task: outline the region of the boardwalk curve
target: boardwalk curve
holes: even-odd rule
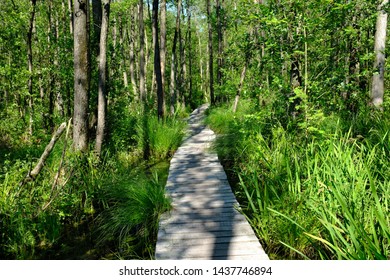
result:
[[[217,155],[209,149],[216,136],[213,131],[202,124],[202,122],[207,105],[202,105],[191,114],[188,123],[188,130],[187,137],[175,154],[171,161],[166,188],[167,193],[172,199],[173,210],[163,215],[159,223],[159,229],[155,257],[160,260],[172,259],[227,260],[268,260],[268,257],[261,246],[251,227],[243,215],[237,211],[239,205],[231,190],[225,173]]]

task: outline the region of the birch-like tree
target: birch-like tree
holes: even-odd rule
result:
[[[374,72],[372,80],[371,99],[372,104],[376,107],[381,107],[383,103],[384,93],[384,82],[385,60],[385,49],[386,41],[387,21],[388,15],[385,8],[389,1],[387,0],[383,0],[383,2],[379,5],[378,10],[379,10],[376,24],[375,41],[374,51],[375,53]]]
[[[89,22],[88,18],[89,16],[89,0],[74,0],[74,102],[73,125],[73,139],[74,147],[76,150],[84,152],[88,150],[88,103],[90,82],[89,79],[89,73],[90,69],[89,64],[89,30],[88,26]]]

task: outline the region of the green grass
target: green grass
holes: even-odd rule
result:
[[[385,113],[365,113],[349,121],[334,115],[326,116],[321,113],[321,121],[314,121],[319,110],[314,110],[309,122],[305,125],[299,124],[309,118],[302,118],[283,126],[279,123],[278,118],[268,110],[255,110],[248,108],[234,116],[225,108],[216,108],[210,112],[207,122],[222,135],[217,142],[216,148],[235,183],[236,194],[243,206],[244,211],[271,258],[280,259],[390,259],[390,238],[389,197],[390,193],[389,140],[389,123]]]
[[[168,118],[160,122],[156,116],[147,114],[136,124],[136,132],[134,136],[139,149],[148,153],[148,157],[153,160],[159,160],[170,157],[172,156],[175,150],[181,143],[184,133],[185,124],[182,120],[174,118]]]
[[[121,178],[117,178],[113,181],[106,183],[99,196],[105,204],[105,208],[97,218],[97,223],[98,245],[114,242],[119,250],[120,257],[127,259],[129,258],[152,259],[154,255],[154,246],[157,234],[159,217],[162,213],[170,209],[170,204],[168,199],[166,198],[164,188],[159,183],[157,179],[151,181],[146,178],[136,178],[131,179],[127,176]]]
[[[165,196],[164,188],[168,172],[168,160],[180,144],[184,133],[184,122],[176,119],[168,119],[159,123],[155,117],[148,117],[148,141],[150,157],[148,161],[143,161],[142,150],[145,137],[136,133],[142,133],[143,117],[130,107],[124,107],[122,112],[112,112],[111,118],[110,137],[105,150],[99,159],[92,152],[84,156],[74,154],[71,149],[67,150],[58,182],[53,189],[53,184],[64,146],[64,138],[59,140],[41,172],[35,181],[20,186],[19,184],[38,158],[48,139],[34,137],[31,139],[41,139],[41,144],[38,149],[36,143],[22,142],[23,134],[17,136],[19,140],[8,141],[9,137],[2,137],[0,163],[0,259],[153,259],[157,232],[158,217],[171,206]],[[2,121],[2,130],[11,133]],[[117,118],[119,113],[123,114],[121,119]]]

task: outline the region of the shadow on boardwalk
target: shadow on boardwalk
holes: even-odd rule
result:
[[[203,105],[192,113],[188,121],[189,125],[188,134],[182,145],[175,154],[171,162],[166,188],[168,195],[172,197],[173,210],[161,218],[156,249],[156,259],[203,259],[207,260],[224,259],[268,259],[246,219],[236,210],[238,204],[231,190],[225,173],[215,153],[210,152],[209,148],[215,139],[215,133],[201,123],[207,106]]]

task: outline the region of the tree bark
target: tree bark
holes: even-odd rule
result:
[[[180,100],[183,106],[185,106],[185,92],[187,91],[187,87],[186,83],[187,79],[186,72],[186,66],[185,45],[184,41],[182,37],[182,31],[183,30],[179,29],[178,37],[179,43],[179,49],[180,67],[180,71],[179,78],[180,82],[179,83],[180,87],[179,88],[179,92]]]
[[[188,17],[188,23],[187,21],[188,29],[188,53],[189,73],[188,86],[189,84],[188,91],[188,97],[190,104],[193,104],[192,95],[193,89],[192,64],[193,59],[192,54],[192,41],[191,43],[192,38],[191,19],[191,15],[190,4],[188,3],[187,11]]]
[[[208,41],[209,61],[209,79],[210,97],[211,105],[215,105],[214,89],[214,85],[213,66],[213,38],[211,20],[211,13],[210,0],[207,0],[207,8],[208,28]]]
[[[140,74],[139,81],[140,99],[144,102],[146,101],[145,82],[145,75],[146,71],[145,62],[145,32],[144,19],[144,15],[143,11],[144,9],[143,4],[143,0],[139,0],[139,22],[140,44],[140,51],[139,58]]]
[[[384,91],[384,82],[385,60],[385,47],[386,41],[387,21],[388,15],[384,8],[388,4],[389,0],[384,0],[378,7],[379,12],[376,23],[375,42],[374,50],[375,54],[374,71],[372,80],[371,101],[374,106],[379,108],[383,105]]]
[[[217,82],[220,87],[222,84],[222,77],[223,57],[223,32],[222,27],[223,29],[223,24],[221,14],[222,9],[221,0],[216,0],[216,7],[217,23],[218,43],[218,61],[217,78]]]
[[[31,0],[31,6],[32,4],[30,16],[29,27],[27,37],[27,47],[28,61],[28,65],[29,77],[28,82],[29,104],[29,126],[28,130],[30,135],[31,136],[33,132],[33,117],[34,113],[33,102],[33,60],[32,45],[32,41],[34,25],[36,9],[36,0]]]
[[[99,45],[100,39],[100,33],[101,31],[103,11],[102,10],[102,0],[92,0],[93,23],[94,37],[92,44],[93,46],[92,48],[96,55],[98,57],[100,53]]]
[[[111,0],[103,0],[102,25],[101,23],[100,39],[99,50],[100,48],[99,63],[99,77],[98,100],[98,114],[97,123],[96,142],[95,151],[97,155],[100,155],[102,150],[102,146],[105,139],[106,129],[106,114],[107,104],[106,100],[107,92],[106,82],[107,64],[107,43],[108,31],[110,8],[110,4]]]
[[[159,120],[163,119],[164,115],[164,91],[162,83],[161,63],[160,50],[159,42],[158,21],[158,11],[159,1],[157,0],[153,0],[153,24],[154,46],[154,68],[157,86],[157,112]]]
[[[161,13],[161,17],[160,36],[160,40],[161,44],[160,48],[161,66],[161,70],[162,86],[165,91],[165,78],[166,58],[166,35],[167,31],[166,20],[166,0],[162,0],[160,5],[161,9],[160,11]]]
[[[50,154],[55,145],[59,138],[62,134],[66,127],[66,122],[63,122],[57,130],[52,137],[51,141],[49,143],[46,147],[34,169],[30,172],[29,173],[21,184],[23,186],[24,182],[34,180],[38,174],[39,174],[42,169],[44,165],[46,160]]]
[[[68,0],[69,19],[69,28],[70,34],[73,34],[74,28],[74,22],[73,5],[72,0]]]
[[[88,103],[90,82],[89,79],[89,47],[88,32],[89,0],[74,0],[74,101],[73,134],[73,144],[76,151],[86,152],[88,149]]]
[[[238,104],[240,98],[243,85],[244,80],[246,75],[247,67],[248,64],[247,61],[246,61],[244,66],[242,72],[241,71],[240,81],[237,92],[235,98],[235,100],[233,108],[233,112],[234,114],[237,110]]]
[[[138,99],[138,90],[136,82],[135,73],[135,39],[134,41],[135,35],[135,20],[134,16],[131,16],[131,23],[129,32],[128,32],[130,48],[130,77],[133,90],[133,95],[135,99]],[[131,10],[134,11],[134,9]]]
[[[177,7],[176,25],[175,30],[172,48],[171,61],[170,83],[170,114],[173,115],[175,111],[176,95],[176,90],[177,90],[176,86],[177,82],[176,77],[177,67],[176,63],[177,57],[176,52],[178,36],[180,28],[180,21],[182,4],[182,0],[178,0]]]

